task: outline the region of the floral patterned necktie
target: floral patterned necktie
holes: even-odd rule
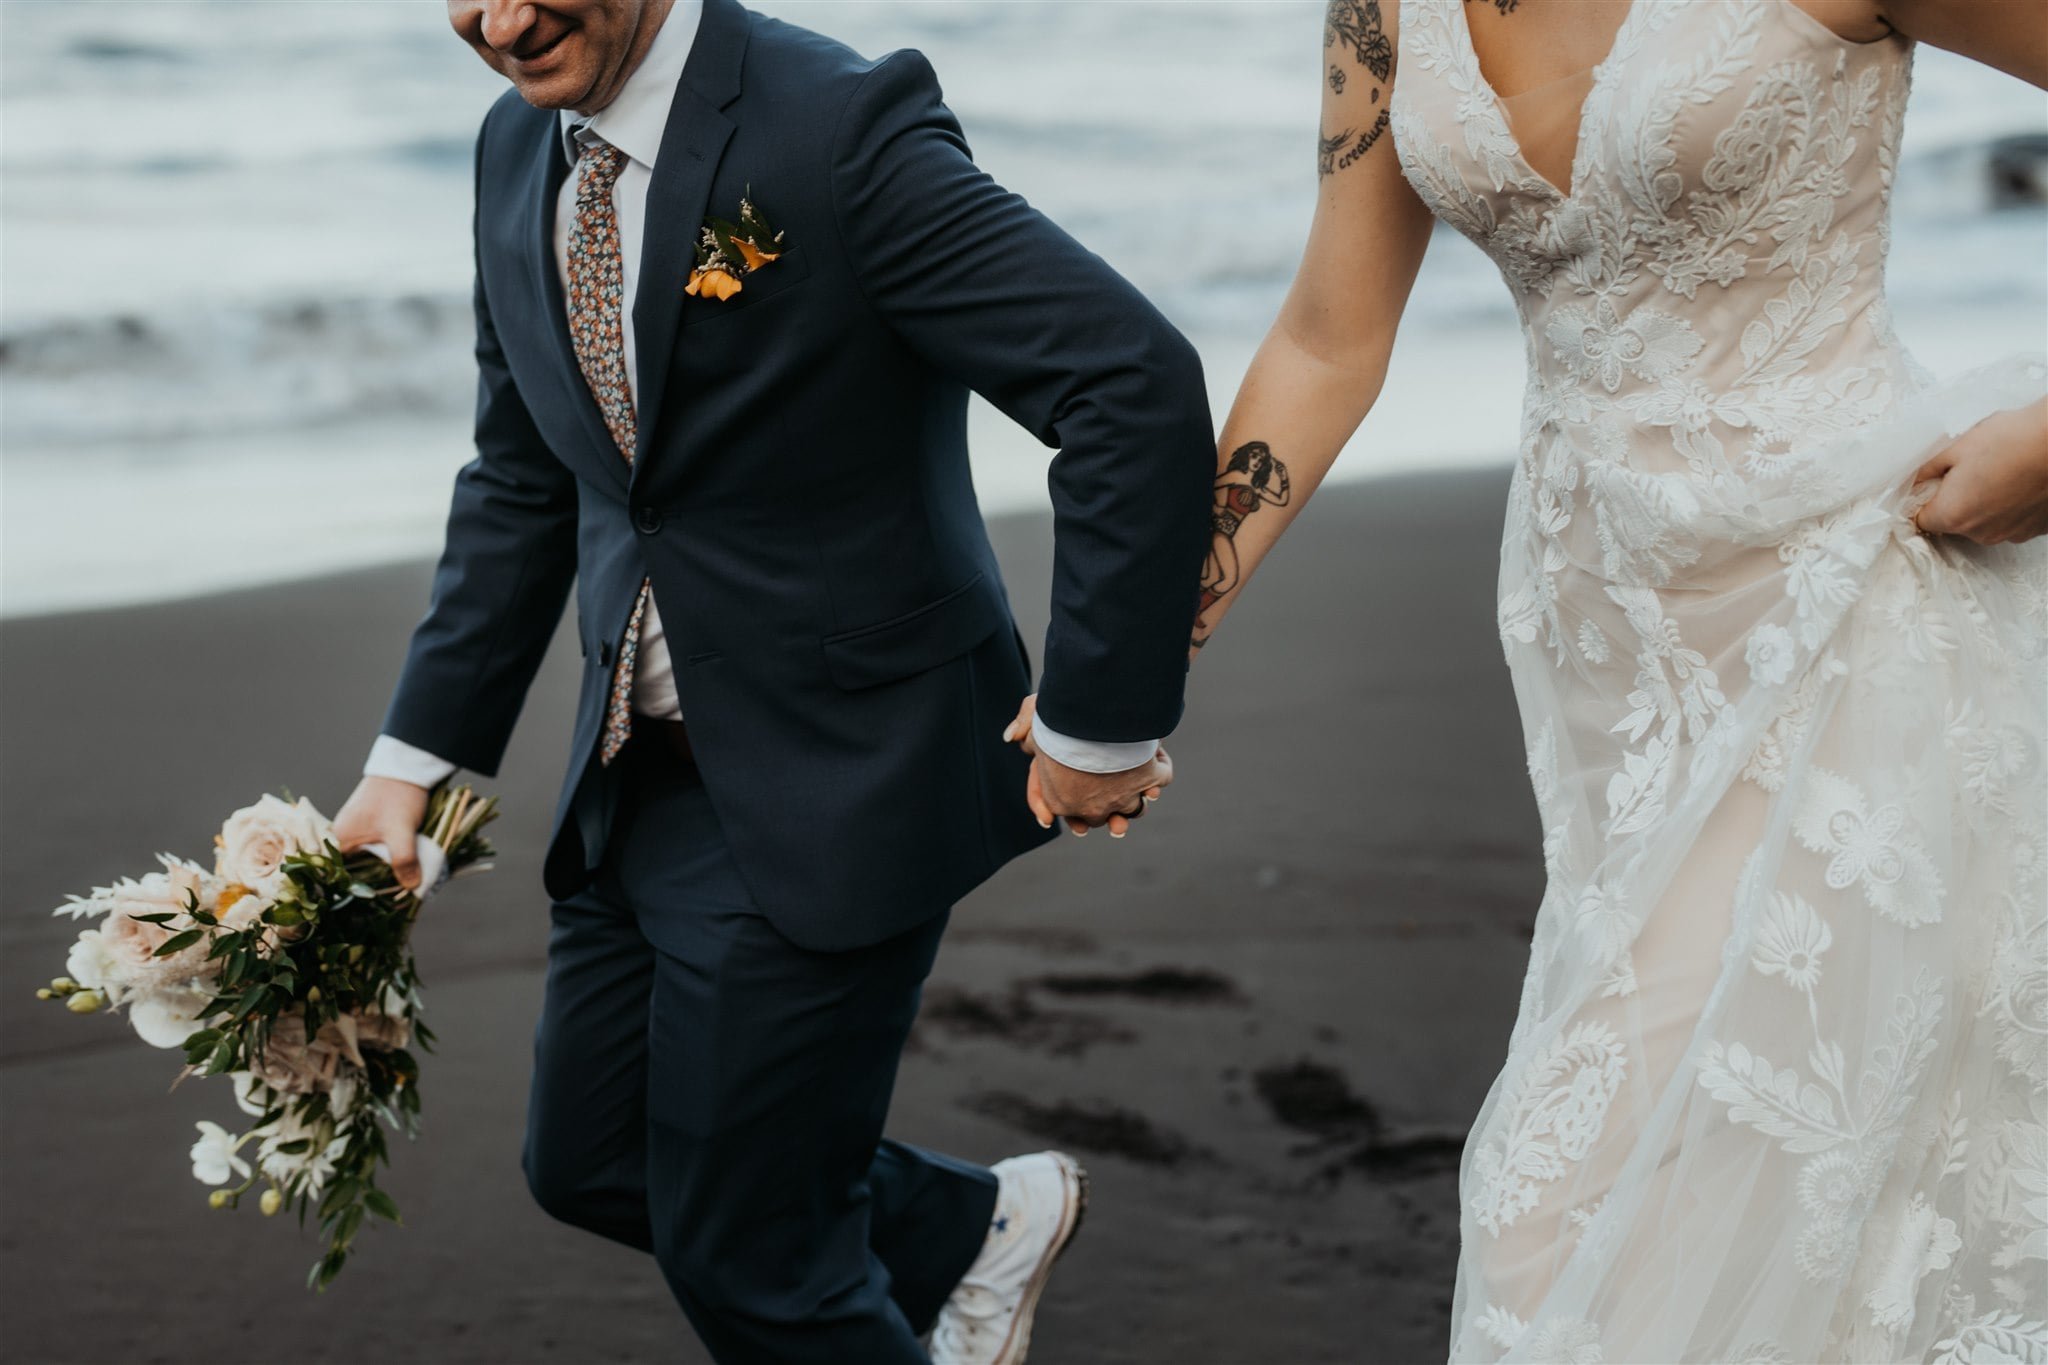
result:
[[[625,366],[622,312],[624,296],[620,242],[612,193],[625,159],[616,147],[599,142],[581,145],[574,223],[567,245],[567,316],[573,352],[612,438],[629,466],[633,462],[637,431],[635,408]],[[625,742],[632,726],[632,685],[643,619],[651,594],[651,580],[643,579],[618,649],[600,744],[600,764],[609,766]]]

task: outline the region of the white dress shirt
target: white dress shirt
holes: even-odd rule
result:
[[[553,222],[553,249],[565,296],[568,288],[568,244],[575,220],[578,143],[601,141],[617,148],[626,159],[613,189],[621,258],[623,358],[628,390],[637,386],[636,347],[632,317],[644,236],[647,195],[674,96],[701,20],[703,0],[677,0],[644,57],[610,105],[588,116],[564,109],[558,117],[563,150],[572,167],[559,192]],[[642,621],[631,703],[636,714],[665,719],[681,718],[672,659],[652,594]],[[1073,740],[1038,722],[1033,727],[1038,746],[1067,766],[1087,771],[1115,773],[1150,761],[1156,743],[1110,744]],[[392,736],[380,735],[372,746],[363,774],[390,777],[431,787],[451,776],[457,765]]]

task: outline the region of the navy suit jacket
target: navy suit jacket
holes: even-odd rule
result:
[[[1129,742],[1167,735],[1179,721],[1215,459],[1200,361],[1185,339],[1107,265],[977,168],[926,59],[908,49],[871,63],[831,40],[720,0],[709,0],[672,106],[650,188],[636,305],[638,452],[630,467],[610,439],[571,352],[550,232],[565,163],[555,116],[507,94],[484,120],[476,160],[477,457],[458,474],[443,555],[384,725],[385,732],[488,776],[495,771],[573,582],[585,665],[570,763],[545,867],[550,894],[570,894],[600,859],[609,816],[594,760],[613,658],[642,575],[653,580],[699,767],[739,870],[763,913],[795,943],[827,949],[879,941],[949,906],[1012,857],[1048,839],[1023,804],[1026,761],[999,738],[1031,678],[971,483],[964,421],[971,388],[1049,445],[1058,539],[1039,711],[1074,738]],[[789,248],[726,302],[684,295],[700,223],[733,216],[748,189]]]

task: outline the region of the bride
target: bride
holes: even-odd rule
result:
[[[1373,403],[1434,216],[1472,238],[1500,267],[1523,325],[1530,372],[1502,551],[1497,620],[1522,714],[1549,875],[1515,1031],[1466,1148],[1452,1356],[1462,1361],[2048,1361],[2048,790],[2043,749],[2048,542],[2019,543],[2048,527],[2048,412],[2040,363],[2012,359],[1944,384],[1926,375],[1892,335],[1884,293],[1888,208],[1915,39],[2048,84],[2048,33],[2038,6],[1987,0],[1405,0],[1334,0],[1326,24],[1321,196],[1303,266],[1226,424],[1212,567],[1195,644],[1206,640]]]

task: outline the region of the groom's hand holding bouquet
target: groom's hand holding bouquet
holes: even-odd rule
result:
[[[431,1046],[409,934],[424,899],[447,877],[483,867],[492,850],[480,832],[495,816],[495,804],[467,788],[383,790],[376,820],[331,824],[310,802],[267,796],[230,816],[216,837],[212,867],[161,854],[162,870],[71,897],[56,913],[95,921],[74,940],[63,974],[37,993],[81,1015],[123,1010],[143,1042],[184,1052],[184,1076],[229,1076],[246,1121],[234,1131],[204,1120],[191,1153],[193,1176],[214,1188],[209,1203],[231,1209],[262,1183],[257,1202],[267,1216],[289,1207],[317,1221],[326,1245],[308,1278],[322,1289],[340,1272],[367,1215],[397,1222],[398,1206],[376,1181],[389,1156],[387,1129],[413,1135],[420,1114],[419,1065],[409,1048]]]
[[[411,891],[420,888],[423,873],[411,834],[422,827],[431,792],[420,785],[397,778],[366,775],[336,815],[333,828],[334,841],[344,853],[374,844],[390,850],[389,867],[399,883]]]

